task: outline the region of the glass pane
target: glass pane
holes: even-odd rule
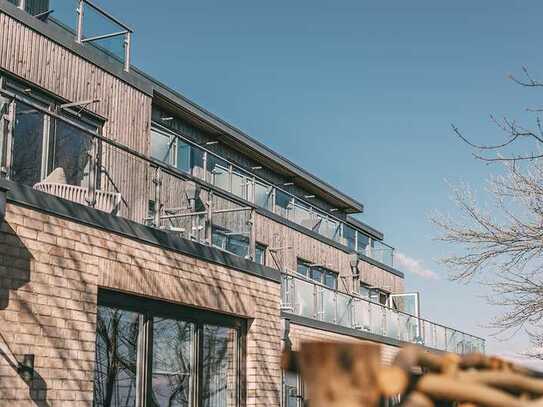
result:
[[[245,177],[240,173],[234,171],[232,174],[232,185],[231,192],[239,197],[244,198],[246,198],[246,186]]]
[[[336,318],[335,313],[336,305],[335,292],[331,290],[328,290],[324,288],[320,287],[319,289],[321,292],[322,310],[321,308],[322,316],[322,320],[327,322],[334,323]]]
[[[238,374],[237,351],[237,331],[232,328],[222,327],[210,325],[204,325],[203,330],[202,373],[201,395],[203,407],[224,407],[235,406],[237,403],[237,378]]]
[[[271,186],[262,183],[256,180],[254,186],[255,190],[254,195],[255,193],[254,203],[259,206],[267,209],[271,209],[270,197],[272,189]]]
[[[321,283],[323,282],[323,275],[324,273],[320,267],[311,267],[310,270],[310,278]]]
[[[296,313],[307,317],[314,318],[315,314],[314,305],[315,300],[314,295],[314,289],[315,285],[312,283],[297,279],[294,279],[295,285],[295,295],[296,299],[295,301]]]
[[[164,407],[186,407],[191,405],[194,374],[193,368],[194,352],[194,325],[188,322],[161,318],[153,318],[153,327],[152,368],[152,395],[153,405]]]
[[[151,140],[150,153],[151,157],[152,157],[168,164],[171,164],[172,158],[172,144],[169,136],[151,129]]]
[[[136,313],[102,306],[98,306],[97,319],[96,352],[94,390],[94,405],[101,407],[128,407],[135,406],[136,396],[137,352],[140,327],[140,315]]]
[[[193,175],[201,179],[205,179],[204,158],[204,151],[197,147],[191,146],[191,163],[192,167],[191,170]]]
[[[266,263],[265,254],[266,256],[266,247],[261,245],[257,244],[255,250],[255,262],[262,265],[265,265]]]
[[[312,215],[310,207],[296,200],[293,207],[292,216],[291,220],[301,225],[310,229],[313,229],[315,225],[315,219]]]
[[[66,179],[66,183],[72,185],[84,186],[88,185],[90,158],[89,154],[91,147],[91,138],[80,130],[60,120],[56,120],[54,139],[51,150],[51,165],[48,172],[51,172],[59,168],[63,168]]]
[[[352,297],[341,293],[337,293],[337,323],[344,326],[348,327],[352,327],[352,309],[351,311],[352,303]]]
[[[275,212],[281,216],[288,218],[288,214],[290,207],[290,203],[291,197],[287,194],[281,191],[276,189],[275,196]]]
[[[369,244],[369,237],[359,232],[357,232],[357,237],[358,239],[357,246],[358,244],[357,251],[365,256],[367,252],[367,247]]]
[[[286,407],[298,407],[298,396],[301,395],[298,389],[298,375],[289,371],[285,371],[284,374],[285,396],[286,398]]]
[[[225,232],[222,231],[214,227],[212,233],[212,245],[222,249],[226,249],[226,242],[227,238]]]
[[[297,268],[297,272],[302,275],[306,277],[309,277],[309,266],[304,262],[298,261]]]
[[[191,147],[189,144],[178,138],[177,141],[177,158],[176,167],[180,170],[189,173],[191,172],[191,164],[190,160],[191,156]]]
[[[10,176],[12,180],[31,186],[41,181],[42,156],[45,118],[43,114],[23,103],[17,103],[16,110],[15,125],[13,131],[12,160]]]
[[[210,183],[216,186],[225,190],[229,190],[229,175],[228,164],[226,161],[212,155],[208,155],[207,165],[209,177],[208,179]]]
[[[356,241],[355,240],[356,230],[351,227],[345,224],[343,226],[343,242],[349,249],[354,250],[356,249],[355,245]]]
[[[323,283],[328,287],[333,289],[337,289],[337,274],[332,272],[326,272],[324,277],[324,281]]]
[[[248,255],[249,243],[248,239],[244,236],[236,235],[230,235],[227,239],[227,245],[226,250],[236,255],[244,257]]]

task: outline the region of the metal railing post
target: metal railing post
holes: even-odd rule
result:
[[[156,167],[155,173],[155,177],[153,181],[155,185],[155,202],[154,225],[156,228],[160,227],[160,217],[162,208],[161,197],[161,187],[162,183],[161,176],[161,169]]]
[[[250,210],[250,217],[249,221],[250,229],[249,250],[249,256],[253,261],[256,257],[256,221],[255,223],[256,217],[256,212],[254,208]]]
[[[98,143],[98,139],[94,138],[92,140],[91,150],[89,153],[89,162],[90,160],[88,179],[88,186],[87,193],[85,199],[88,205],[92,207],[96,204],[96,182],[98,174],[97,171],[97,165]]]
[[[77,19],[76,38],[76,42],[81,44],[82,43],[83,35],[83,24],[84,4],[84,0],[79,0],[79,5],[77,9],[76,8],[77,15]]]
[[[212,231],[213,219],[212,221],[213,215],[213,192],[209,190],[208,195],[207,208],[207,212],[205,221],[205,225],[206,231],[205,230],[206,240],[207,242],[211,247],[212,243]]]
[[[125,35],[124,44],[124,49],[125,53],[124,60],[124,70],[125,72],[129,72],[130,68],[130,64],[131,44],[131,32],[127,31]]]

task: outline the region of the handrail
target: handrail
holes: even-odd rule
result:
[[[395,309],[383,304],[361,296],[357,293],[353,292],[347,293],[341,291],[337,289],[333,289],[317,281],[301,275],[296,275],[294,271],[288,270],[288,272],[281,272],[282,275],[306,282],[329,291],[349,296],[354,299],[363,301],[367,303],[379,306],[380,308],[388,310],[395,313],[402,314],[409,317],[415,318],[420,321],[426,322],[430,324],[468,336],[472,338],[477,339],[486,343],[485,339],[476,335],[429,320],[409,313],[404,311]]]
[[[131,33],[135,32],[134,31],[134,30],[114,16],[107,11],[101,7],[95,4],[89,0],[81,0],[85,3],[97,11],[111,20],[125,29]]]
[[[173,129],[153,119],[153,125],[159,128],[158,130],[179,138],[188,144],[204,152],[225,162],[242,172],[252,177],[262,183],[283,193],[307,206],[317,213],[336,222],[339,226],[344,224],[349,226],[357,232],[387,247],[393,251],[396,249],[382,240],[374,239],[355,225],[332,214],[328,213],[312,204],[306,200],[292,194],[279,186],[268,181],[247,169],[243,168],[232,161],[227,159],[203,146],[196,143],[187,137],[182,130],[177,129]],[[357,247],[354,251],[358,252]]]

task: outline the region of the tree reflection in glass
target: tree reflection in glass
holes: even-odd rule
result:
[[[203,330],[202,380],[201,394],[202,400],[202,407],[226,407],[235,406],[237,401],[237,333],[235,329],[210,325],[204,325]]]
[[[97,317],[96,360],[96,366],[94,392],[94,407],[130,407],[135,406],[136,398],[136,374],[138,339],[140,328],[140,314],[99,305]]]
[[[194,339],[194,325],[188,322],[161,318],[153,318],[153,327],[152,378],[152,395],[151,405],[163,407],[189,407],[192,403]]]

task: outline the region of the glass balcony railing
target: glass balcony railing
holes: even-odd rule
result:
[[[371,258],[385,265],[393,267],[394,248],[381,241],[374,239],[358,229],[275,185],[269,183],[263,179],[203,147],[192,142],[179,133],[181,125],[175,125],[175,118],[164,116],[161,124],[154,120],[151,139],[151,154],[154,158],[243,199],[247,200],[303,227],[339,243],[360,254]]]
[[[419,344],[439,350],[458,353],[485,352],[485,340],[481,338],[453,329],[383,305],[355,295],[345,294],[304,278],[288,274],[282,274],[282,306],[283,310],[306,317],[342,326],[361,330],[370,333],[407,342]]]
[[[75,41],[81,44],[88,43],[92,45],[123,63],[125,71],[130,71],[130,54],[131,36],[133,32],[130,28],[108,12],[89,0],[7,0],[33,16],[47,22],[56,24],[73,33]]]

